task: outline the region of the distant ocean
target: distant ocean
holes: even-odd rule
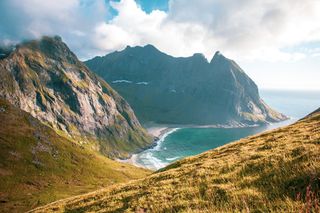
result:
[[[158,143],[158,145],[152,149],[146,150],[136,155],[135,156],[135,163],[147,168],[155,170],[159,169],[179,159],[189,156],[195,155],[203,152],[223,145],[241,138],[281,126],[290,124],[312,112],[320,106],[320,91],[292,91],[270,90],[261,90],[260,95],[269,106],[291,117],[290,120],[265,127],[237,128],[231,128],[227,129],[219,128],[178,128],[174,129],[162,136]]]

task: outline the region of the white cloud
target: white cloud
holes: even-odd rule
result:
[[[281,1],[273,0],[266,1],[262,0],[245,0],[241,1],[231,0],[222,1],[214,0],[191,0],[187,2],[183,0],[170,0],[169,12],[154,11],[149,14],[145,13],[133,0],[122,0],[118,2],[113,2],[111,6],[120,13],[113,20],[100,24],[96,31],[98,40],[95,44],[107,51],[122,48],[127,45],[141,45],[152,43],[165,52],[178,56],[190,55],[196,52],[202,52],[209,58],[213,55],[215,50],[220,50],[230,56],[238,59],[249,60],[261,59],[269,61],[286,60],[294,60],[304,58],[306,53],[298,52],[288,52],[282,51],[283,48],[305,42],[320,40],[320,20],[320,6],[320,2],[316,0],[285,0]],[[112,32],[118,32],[119,36],[112,35]]]
[[[254,80],[262,87],[306,89],[319,89],[320,23],[320,0],[314,0],[192,0],[169,0],[169,8],[167,12],[154,10],[150,13],[144,12],[134,0],[120,0],[120,2],[112,2],[108,5],[105,0],[56,0],[52,1],[34,0],[0,0],[0,44],[6,44],[43,35],[60,35],[63,39],[81,59],[86,59],[121,49],[128,45],[134,46],[139,45],[152,44],[164,52],[176,56],[189,56],[196,52],[204,53],[209,60],[216,50],[237,61]],[[110,20],[109,7],[117,11],[118,15]]]
[[[72,48],[78,54],[83,57],[88,57],[88,53],[94,54],[97,48],[92,44],[92,35],[94,32],[94,28],[97,23],[103,22],[107,14],[107,7],[104,0],[56,0],[52,1],[34,0],[26,0],[22,1],[18,0],[1,0],[0,5],[1,18],[0,21],[0,40],[11,40],[17,42],[24,39],[37,38],[43,35],[60,35]]]
[[[112,51],[121,49],[128,45],[143,45],[151,43],[166,53],[178,56],[187,56],[197,52],[203,53],[210,59],[216,50],[220,50],[229,57],[239,60],[287,61],[301,59],[311,54],[307,51],[293,50],[287,51],[288,47],[315,41],[320,41],[320,0],[241,0],[188,0],[170,0],[168,12],[154,10],[150,13],[144,12],[134,0],[122,0],[118,2],[111,1],[110,6],[119,13],[110,20],[106,20],[109,5],[103,0],[57,0],[53,1],[33,0],[2,0],[0,4],[2,15],[0,22],[0,39],[20,40],[26,38],[38,37],[45,34],[50,35],[57,34],[61,35],[71,48],[82,58],[88,58],[98,54],[105,54]]]

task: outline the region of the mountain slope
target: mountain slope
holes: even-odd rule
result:
[[[152,145],[152,140],[141,126],[127,102],[121,97],[105,82],[97,77],[81,62],[77,58],[61,40],[59,37],[44,37],[38,41],[31,41],[20,44],[10,53],[6,53],[0,61],[0,97],[10,101],[11,103],[28,112],[33,116],[54,129],[57,133],[102,153],[110,157],[128,157],[131,153],[139,151]]]
[[[116,183],[143,177],[150,173],[149,171],[113,161],[92,151],[88,150],[81,146],[56,134],[52,129],[44,125],[29,114],[13,106],[7,101],[0,99],[0,118],[1,122],[0,127],[0,212],[22,212],[41,205],[63,198],[95,190]]]
[[[219,124],[236,126],[240,126],[244,124],[259,124],[284,120],[286,117],[267,106],[260,97],[257,86],[234,61],[228,59],[218,52],[217,52],[209,64],[202,54],[194,54],[193,56],[184,58],[177,58],[164,54],[151,45],[143,47],[128,47],[122,51],[109,54],[103,57],[97,57],[85,62],[88,67],[103,78],[128,101],[141,121],[148,122],[186,124]]]
[[[37,209],[33,212],[86,212],[120,212],[125,211],[132,212],[136,211],[147,212],[202,212],[297,212],[319,212],[320,184],[320,112],[318,111],[295,124],[246,138],[199,155],[181,160],[144,179],[118,185],[99,191],[59,201]]]

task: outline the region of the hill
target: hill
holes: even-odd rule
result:
[[[320,114],[319,110],[292,125],[246,138],[240,140],[193,157],[187,158],[176,162],[146,178],[128,183],[116,185],[102,190],[83,195],[62,200],[34,210],[33,212],[152,212],[319,212],[320,184]]]
[[[44,37],[39,40],[28,41],[20,44],[13,48],[7,48],[3,53],[0,59],[0,97],[6,100],[30,114],[55,130],[58,134],[112,158],[125,158],[152,145],[152,139],[141,126],[134,113],[128,103],[120,96],[104,81],[95,75],[81,62],[77,58],[74,54],[60,38],[61,37]]]
[[[144,177],[151,172],[126,164],[116,162],[85,148],[85,147],[58,135],[49,127],[43,124],[29,114],[11,105],[8,101],[0,99],[0,118],[1,122],[0,127],[0,212],[22,212],[53,201],[75,195],[81,194],[117,183],[139,178]]]
[[[85,62],[88,67],[99,75],[104,79],[127,100],[134,110],[140,121],[145,123],[152,122],[170,124],[185,124],[218,125],[240,126],[258,124],[262,124],[284,120],[287,117],[270,108],[260,97],[257,85],[252,80],[234,61],[223,56],[220,52],[216,52],[210,63],[200,54],[194,54],[192,57],[178,58],[173,57],[161,52],[152,45],[147,45],[143,47],[128,47],[121,51],[114,52],[102,57],[96,57]]]

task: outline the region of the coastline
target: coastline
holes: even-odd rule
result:
[[[147,132],[153,136],[155,137],[156,141],[158,140],[164,135],[174,129],[176,128],[166,126],[162,126],[156,127],[157,126],[153,127],[147,128]]]
[[[132,154],[130,158],[126,159],[116,159],[117,161],[123,163],[127,163],[135,166],[138,167],[146,169],[147,168],[142,165],[138,164],[136,158],[137,160],[137,154]]]
[[[154,126],[152,127],[146,128],[147,132],[155,138],[154,146],[150,148],[148,148],[142,151],[142,152],[150,149],[156,149],[165,138],[166,137],[170,134],[180,128],[176,128],[164,126]],[[116,160],[123,163],[127,163],[141,168],[150,169],[145,166],[137,162],[138,154],[137,152],[136,154],[132,154],[130,158],[126,159],[118,159]]]
[[[139,154],[147,150],[157,150],[162,142],[164,141],[166,137],[177,130],[184,128],[217,128],[221,129],[236,128],[252,128],[262,126],[260,125],[206,125],[171,125],[173,124],[164,125],[158,124],[160,125],[154,125],[147,127],[146,128],[147,132],[154,137],[154,145],[145,149],[138,153],[132,154],[130,158],[126,159],[117,159],[117,161],[125,163],[128,163],[138,167],[153,170],[157,170],[155,169],[151,169],[147,166],[140,163],[138,163],[138,160]],[[294,122],[294,119],[290,118],[288,120],[277,123],[270,123],[264,126],[267,128],[263,131],[265,131],[280,127],[284,125],[288,125]]]

